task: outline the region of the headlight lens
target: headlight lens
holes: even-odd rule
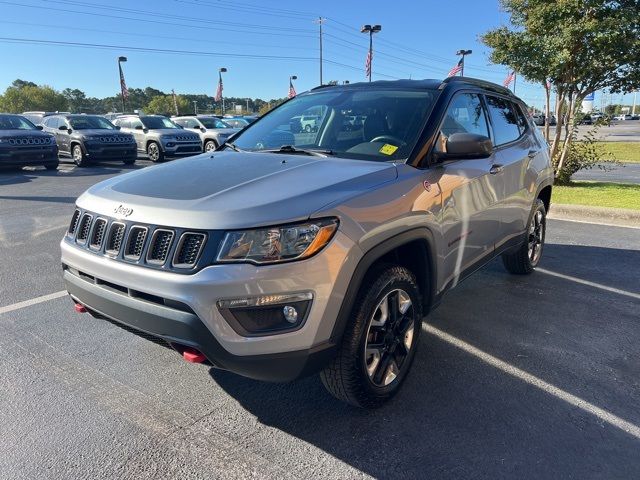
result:
[[[337,230],[339,220],[331,218],[296,224],[261,229],[227,232],[222,243],[222,246],[217,256],[217,261],[222,263],[239,262],[246,262],[258,264],[266,264],[305,259],[315,254],[327,245]]]
[[[168,136],[162,136],[161,138],[163,142],[172,142],[176,140],[176,138],[175,136],[171,136],[167,135]]]

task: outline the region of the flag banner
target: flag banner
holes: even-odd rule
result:
[[[288,98],[292,98],[296,96],[297,93],[296,92],[291,80],[290,78],[290,82],[288,94]]]
[[[124,99],[127,99],[129,95],[129,92],[125,82],[125,80],[122,68],[119,62],[118,67],[119,65],[120,83],[121,89],[121,93]]]
[[[462,57],[458,62],[449,72],[447,76],[450,77],[454,76],[461,72],[463,68],[464,60]]]
[[[219,80],[215,98],[215,101],[218,102],[222,99],[223,91],[223,83],[221,75],[221,73],[219,73]]]
[[[365,76],[370,78],[371,74],[372,53],[372,51],[368,51],[365,63]]]
[[[503,84],[503,86],[507,87],[514,81],[516,76],[516,72],[515,71],[511,71],[507,76],[504,81]]]

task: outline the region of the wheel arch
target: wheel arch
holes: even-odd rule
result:
[[[337,343],[341,339],[361,287],[368,273],[382,263],[393,263],[403,266],[411,271],[415,276],[422,295],[422,310],[425,315],[436,303],[436,291],[437,271],[436,250],[433,235],[428,228],[423,227],[407,231],[385,240],[368,250],[361,259],[355,269],[341,305],[331,336],[331,341]]]
[[[548,213],[550,209],[551,202],[552,188],[552,184],[550,183],[540,185],[538,193],[536,197],[542,200],[544,204],[546,212]]]

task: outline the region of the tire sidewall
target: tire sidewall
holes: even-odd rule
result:
[[[528,222],[527,227],[526,239],[527,257],[529,264],[531,269],[535,269],[539,264],[544,252],[544,248],[546,235],[546,209],[541,199],[537,199],[535,203]],[[537,260],[534,264],[531,260],[528,254],[529,231],[534,220],[535,216],[539,210],[542,214],[542,218],[541,222],[542,228],[541,249]]]
[[[162,157],[162,153],[160,149],[160,146],[155,142],[150,142],[147,147],[147,155],[149,159],[150,160],[155,163],[161,161]],[[152,158],[151,153],[152,148],[156,148],[157,152],[156,158]]]
[[[84,154],[82,150],[82,147],[78,144],[77,144],[72,147],[71,154],[72,158],[74,162],[77,166],[81,166],[85,163]],[[80,151],[79,159],[77,158],[76,157],[76,149]]]

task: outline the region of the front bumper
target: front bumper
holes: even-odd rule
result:
[[[262,380],[287,381],[316,371],[327,363],[334,351],[333,328],[351,276],[360,257],[359,250],[348,237],[338,231],[334,240],[319,255],[303,261],[260,267],[248,264],[212,265],[190,275],[159,271],[119,262],[87,252],[63,241],[61,245],[65,284],[72,297],[93,311],[133,328],[164,339],[171,343],[193,347],[201,351],[212,364],[245,376]],[[313,302],[305,322],[299,329],[285,333],[246,337],[238,334],[224,318],[217,307],[217,300],[269,294],[309,291],[313,293]]]
[[[137,147],[135,143],[127,145],[107,146],[99,144],[84,144],[85,152],[90,159],[97,160],[129,160],[137,158]]]
[[[0,166],[25,166],[51,164],[55,164],[59,162],[58,157],[58,150],[57,146],[49,146],[45,147],[39,147],[27,148],[23,147],[12,149],[0,148]]]
[[[171,142],[167,143],[163,143],[162,146],[165,156],[173,157],[174,156],[180,156],[193,155],[201,153],[203,148],[201,142],[188,142],[183,143],[179,142]]]

